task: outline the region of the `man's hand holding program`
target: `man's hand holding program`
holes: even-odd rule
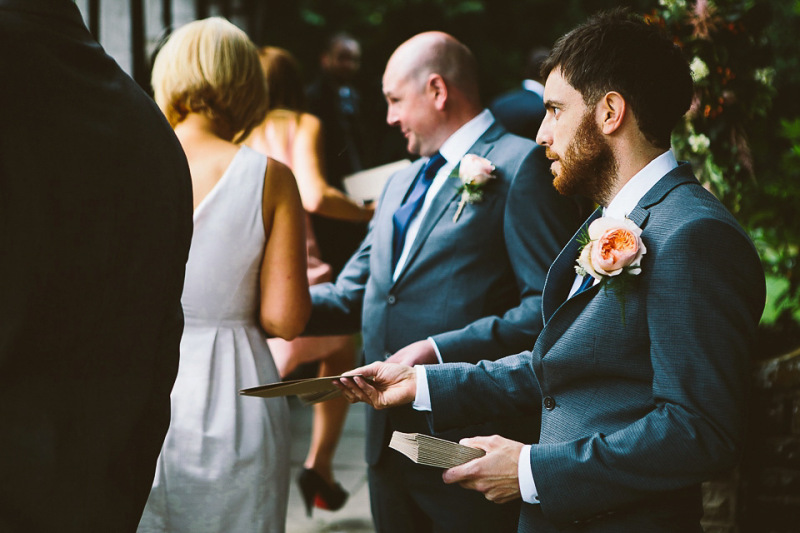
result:
[[[413,402],[416,395],[416,371],[411,367],[406,365],[380,362],[376,362],[369,365],[355,369],[346,373],[338,380],[334,382],[341,391],[344,397],[351,403],[364,402],[377,409],[382,409],[401,405]]]

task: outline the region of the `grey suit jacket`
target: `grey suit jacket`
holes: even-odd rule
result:
[[[542,412],[540,443],[531,447],[530,461],[541,505],[523,505],[519,531],[700,532],[700,483],[735,464],[742,438],[750,350],[765,299],[764,273],[750,240],[723,206],[695,180],[688,164],[683,164],[658,181],[629,216],[643,229],[642,238],[647,248],[641,271],[623,291],[613,283],[597,285],[567,300],[579,248],[578,233],[560,254],[548,273],[542,308],[545,325],[532,351],[475,366],[443,365],[428,368],[435,430],[480,420]]]
[[[496,123],[468,151],[492,160],[497,178],[486,185],[483,202],[466,205],[457,223],[453,221],[459,198],[460,179],[452,176],[437,194],[423,220],[405,267],[396,281],[392,281],[392,217],[424,161],[419,161],[391,177],[383,192],[366,238],[335,283],[312,286],[313,310],[308,333],[324,334],[362,331],[366,363],[382,360],[408,344],[433,336],[444,361],[470,361],[496,358],[530,348],[541,329],[541,295],[547,268],[577,226],[575,203],[555,193],[542,148],[529,141],[509,134]],[[387,444],[386,416],[391,417],[393,430],[429,432],[424,416],[407,407],[378,412],[370,411],[367,460],[374,465]],[[530,424],[517,424],[511,434],[536,435]],[[493,424],[473,431],[493,433],[503,429]]]

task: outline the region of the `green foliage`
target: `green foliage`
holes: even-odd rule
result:
[[[679,158],[691,161],[700,180],[721,199],[747,229],[756,245],[769,280],[767,304],[761,325],[778,334],[796,335],[800,321],[800,220],[797,211],[800,201],[800,123],[797,103],[781,100],[781,89],[793,87],[795,100],[800,79],[796,54],[790,51],[796,37],[800,2],[784,3],[747,0],[663,0],[650,16],[652,22],[666,26],[691,62],[696,91],[692,108],[673,136],[673,146]]]

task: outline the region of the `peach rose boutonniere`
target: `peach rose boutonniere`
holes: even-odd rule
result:
[[[483,200],[484,188],[489,181],[496,178],[493,174],[495,167],[489,160],[474,154],[466,154],[462,159],[458,166],[458,176],[463,184],[457,189],[462,195],[455,214],[452,221],[456,223],[467,203],[472,204]]]
[[[609,279],[621,274],[638,275],[641,271],[641,261],[646,249],[641,239],[642,230],[634,222],[627,218],[622,220],[604,217],[597,219],[591,223],[588,229],[588,238],[584,244],[577,262],[576,271],[580,276],[590,275],[594,278],[601,281],[605,278]]]
[[[621,220],[607,217],[597,219],[590,224],[577,262],[576,271],[581,276],[589,275],[602,282],[605,291],[610,287],[609,282],[614,279],[613,288],[621,306],[623,325],[624,323],[624,304],[623,293],[632,276],[640,274],[642,256],[647,252],[641,237],[642,230],[632,221],[626,218]]]

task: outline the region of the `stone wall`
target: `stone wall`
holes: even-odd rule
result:
[[[760,363],[754,373],[754,389],[751,403],[749,440],[742,465],[739,520],[741,533],[800,533],[800,348],[791,353]]]

